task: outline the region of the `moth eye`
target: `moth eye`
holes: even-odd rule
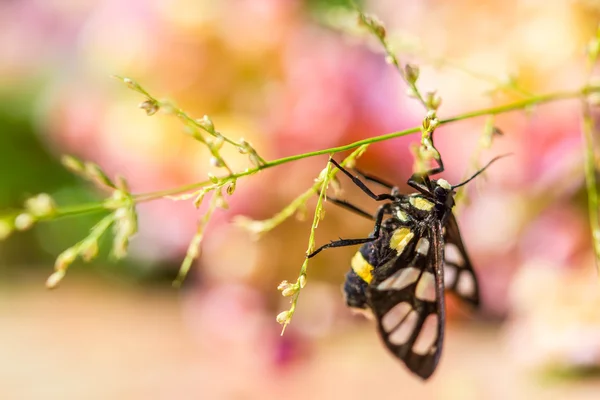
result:
[[[437,197],[441,197],[446,195],[446,190],[439,186],[434,189],[434,195]]]

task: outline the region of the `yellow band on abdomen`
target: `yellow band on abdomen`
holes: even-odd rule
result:
[[[372,271],[374,267],[364,259],[363,255],[358,250],[351,261],[351,266],[354,272],[362,279],[366,282],[370,283],[373,277],[372,275]]]

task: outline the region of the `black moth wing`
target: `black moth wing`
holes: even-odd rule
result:
[[[478,307],[480,303],[479,287],[477,278],[462,240],[458,225],[455,216],[451,213],[445,226],[444,273],[444,281],[446,289],[455,295],[464,302],[474,307]]]
[[[409,370],[423,379],[429,378],[437,367],[441,354],[444,334],[445,314],[443,273],[443,239],[441,222],[437,220],[422,226],[422,231],[417,233],[399,256],[389,261],[388,265],[374,271],[374,278],[367,289],[367,300],[377,320],[379,334],[389,350],[406,364]],[[381,270],[385,274],[378,274]]]

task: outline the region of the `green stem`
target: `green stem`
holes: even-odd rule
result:
[[[56,214],[52,215],[52,219],[54,219],[75,216],[88,213],[92,213],[104,211],[107,211],[107,209],[103,203],[89,203],[85,204],[70,206],[63,207],[57,210]]]
[[[562,100],[571,99],[583,96],[593,92],[600,92],[600,86],[587,86],[575,91],[565,91],[536,96],[531,98],[500,106],[492,107],[462,114],[452,117],[440,120],[438,125],[443,125],[473,118],[481,116],[501,114],[530,107],[536,105]],[[235,179],[256,173],[262,170],[274,167],[283,164],[298,160],[327,154],[331,154],[349,150],[365,145],[388,140],[422,131],[420,126],[383,135],[360,140],[349,144],[281,158],[268,162],[261,166],[228,176],[222,179]],[[151,193],[143,194],[136,196],[136,200],[141,201],[147,201],[167,195],[172,195],[206,186],[211,181],[204,181],[172,189]]]
[[[411,90],[412,96],[420,102],[426,110],[429,110],[430,108],[416,85],[416,79],[410,79],[407,75],[406,70],[402,68],[400,61],[390,46],[386,36],[385,29],[380,23],[363,13],[360,7],[352,0],[348,1],[358,14],[360,19],[371,33],[375,36],[383,48],[386,54],[386,58],[395,68],[401,77]]]
[[[327,166],[322,175],[322,180],[320,183],[320,189],[314,214],[306,253],[306,257],[301,267],[298,282],[301,276],[306,275],[308,265],[309,255],[314,251],[315,245],[315,234],[319,223],[323,216],[323,204],[325,200],[328,185],[333,176],[331,173],[332,169],[332,164],[327,161]],[[290,322],[296,308],[300,292],[300,288],[298,288],[291,301],[291,305],[288,316],[283,326],[281,334],[282,336],[287,326]]]
[[[595,156],[593,136],[594,134],[594,123],[591,114],[589,104],[584,101],[583,108],[583,115],[582,128],[585,144],[585,162],[584,166],[588,198],[588,206],[590,226],[592,233],[593,248],[595,252],[596,266],[600,268],[598,261],[600,258],[600,225],[598,209],[598,192],[596,179]]]
[[[522,100],[504,105],[486,108],[439,120],[439,125],[443,125],[482,116],[501,114],[523,109],[533,106],[563,100],[579,98],[595,92],[600,92],[600,85],[588,85],[577,90],[556,92],[535,96]],[[420,132],[421,126],[403,130],[361,140],[345,145],[305,153],[286,157],[267,162],[254,168],[220,178],[221,182],[230,181],[253,174],[266,169],[298,160],[322,155],[331,154],[354,149],[358,147]],[[213,183],[209,180],[190,184],[174,188],[153,192],[134,195],[134,202],[139,203],[149,201],[168,196],[179,194],[197,189]],[[67,216],[99,211],[106,209],[102,203],[91,203],[60,209],[59,216]]]
[[[598,190],[596,178],[596,154],[594,141],[595,129],[595,124],[591,112],[591,107],[589,99],[582,99],[582,131],[585,145],[584,154],[584,167],[588,200],[588,212],[594,252],[596,268],[600,277],[600,226],[598,206]],[[596,36],[590,43],[591,47],[588,47],[588,58],[588,75],[587,79],[588,85],[592,81],[596,64],[600,53],[598,49],[600,38],[600,23],[596,31]]]

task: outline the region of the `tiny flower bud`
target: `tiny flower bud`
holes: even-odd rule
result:
[[[284,311],[278,314],[276,318],[277,322],[281,324],[285,324],[289,320],[290,314],[289,310],[285,311]]]
[[[226,201],[220,193],[219,193],[218,197],[216,201],[216,207],[223,209],[228,209],[229,207],[228,203]]]
[[[219,150],[221,149],[224,143],[224,139],[222,135],[218,134],[220,135],[216,136],[214,140],[212,145],[214,149]]]
[[[65,271],[70,264],[76,259],[77,255],[77,251],[72,247],[71,247],[61,253],[57,258],[55,262],[55,270],[60,271]]]
[[[375,17],[370,15],[361,15],[359,23],[364,24],[372,30],[378,37],[383,39],[386,35],[386,31],[384,26],[382,22]]]
[[[112,255],[115,259],[119,260],[125,258],[127,254],[128,241],[126,238],[122,237],[117,237],[113,243],[112,249]]]
[[[112,182],[104,173],[99,166],[93,163],[89,162],[85,164],[85,172],[88,178],[96,182],[97,184],[114,188],[114,184]]]
[[[123,82],[131,89],[136,89],[137,85],[132,79],[128,78],[123,78]]]
[[[46,282],[46,286],[48,289],[52,289],[56,288],[56,287],[64,277],[66,273],[65,272],[64,270],[59,270],[50,275]]]
[[[215,129],[213,121],[211,120],[209,116],[205,115],[204,115],[202,119],[198,119],[197,122],[202,128],[209,132],[214,132]]]
[[[301,274],[298,280],[299,286],[300,288],[304,288],[306,284],[306,276],[305,274]]]
[[[214,174],[210,173],[207,174],[207,175],[209,179],[212,183],[216,184],[220,181],[219,180]]]
[[[66,155],[62,156],[61,161],[62,165],[69,170],[75,173],[81,173],[84,171],[85,167],[83,162],[77,158],[69,155]]]
[[[229,184],[226,188],[226,193],[231,196],[235,191],[236,187],[236,181],[234,180],[233,182]]]
[[[52,215],[55,212],[56,208],[55,204],[51,196],[45,193],[42,193],[26,200],[25,205],[25,209],[33,215],[37,217],[44,217]]]
[[[89,262],[94,259],[98,255],[99,249],[98,243],[95,239],[81,249],[81,255],[84,261]]]
[[[375,26],[374,26],[377,36],[381,38],[385,38],[386,36],[386,30],[384,26],[382,25],[377,25]]]
[[[29,229],[35,222],[35,220],[31,214],[27,213],[21,213],[15,218],[14,225],[17,230],[22,231]]]
[[[134,211],[136,210],[129,208],[127,216],[122,223],[123,227],[122,226],[123,234],[129,238],[136,234],[138,229],[137,219],[137,215]]]
[[[319,176],[313,181],[316,182],[323,181],[326,177],[327,176],[328,168],[325,168],[320,171]]]
[[[411,84],[415,84],[417,82],[420,72],[418,65],[406,64],[404,69],[405,75],[406,80]]]
[[[137,227],[135,219],[127,209],[127,212],[124,218],[118,220],[114,226],[114,230],[115,234],[112,249],[112,254],[116,259],[120,259],[126,256],[130,238],[136,233]]]
[[[124,193],[128,193],[129,191],[129,186],[126,180],[123,176],[120,175],[116,177],[116,187],[121,191]]]
[[[261,162],[259,158],[255,152],[251,152],[249,156],[250,160],[252,164],[258,167],[261,165]]]
[[[319,221],[324,219],[326,214],[326,210],[323,208],[322,207],[319,211],[319,217],[317,221],[317,226]]]
[[[0,241],[5,239],[12,233],[13,229],[13,227],[8,221],[4,220],[0,220]]]
[[[248,143],[244,138],[240,138],[238,142],[240,147],[239,146],[238,151],[242,154],[247,154],[249,150],[248,147]]]
[[[289,285],[288,287],[282,290],[282,294],[284,297],[288,297],[294,295],[297,291],[297,287],[294,285]]]
[[[433,91],[430,91],[425,94],[425,102],[428,108],[432,110],[437,110],[441,104],[442,100],[440,96],[435,93],[437,92]]]
[[[197,196],[194,200],[193,205],[194,203],[195,208],[199,208],[205,196],[206,192],[204,191],[200,191]]]
[[[215,167],[223,167],[224,165],[221,159],[217,157],[213,156],[210,159],[210,164]]]
[[[148,99],[141,103],[140,103],[138,107],[144,110],[145,110],[147,115],[150,116],[154,115],[160,109],[159,104],[155,101],[151,99]]]
[[[286,280],[284,280],[278,285],[277,289],[281,291],[288,287],[289,287],[290,283]]]
[[[432,144],[431,139],[429,135],[424,135],[426,136],[422,137],[422,147],[418,148],[419,151],[423,151],[423,147],[426,150],[428,150],[432,148],[433,147]]]

